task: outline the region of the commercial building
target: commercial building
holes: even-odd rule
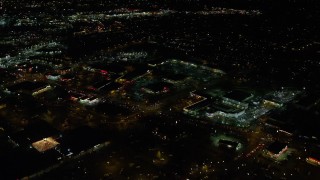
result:
[[[48,138],[44,138],[41,140],[37,141],[33,143],[32,142],[32,147],[33,147],[38,151],[42,153],[54,148],[58,145],[60,144],[60,143],[56,141],[53,137],[46,137]]]
[[[160,80],[160,82],[156,82],[154,83],[148,84],[144,87],[141,89],[145,92],[151,94],[159,94],[166,93],[170,92],[173,88],[173,84],[165,82],[161,82]]]
[[[282,90],[277,91],[273,91],[267,94],[264,99],[266,104],[272,104],[277,107],[279,107],[291,101],[295,98],[302,92],[297,90],[282,89]]]
[[[244,140],[240,137],[234,134],[224,134],[219,133],[215,134],[212,134],[212,136],[210,136],[210,140],[212,141],[212,145],[223,150],[225,150],[229,152],[238,152],[238,153],[242,151],[244,147]]]
[[[306,159],[306,163],[307,161],[308,163],[316,166],[320,166],[320,149],[318,148],[315,150],[313,149],[310,154]]]
[[[221,97],[217,97],[211,96],[205,93],[201,93],[195,94],[198,92],[192,92],[191,95],[194,96],[198,96],[203,97],[203,100],[202,100],[184,108],[184,112],[193,114],[197,114],[196,111],[202,110],[203,115],[207,117],[212,118],[218,116],[220,116],[228,118],[236,118],[244,114],[248,106],[248,104],[235,101],[227,98]]]
[[[166,82],[174,84],[181,82],[188,78],[186,75],[182,74],[166,74],[164,78],[163,79],[164,82]]]
[[[287,144],[280,142],[276,141],[274,142],[267,147],[267,154],[271,157],[276,159],[285,152],[286,152],[288,148]]]
[[[309,157],[305,159],[307,160],[306,161],[311,164],[313,165],[320,166],[320,159],[319,158]]]
[[[12,93],[24,93],[29,94],[35,96],[42,93],[47,91],[53,88],[48,84],[44,82],[37,82],[26,81],[7,87],[7,92]]]
[[[249,93],[239,90],[233,90],[229,92],[224,95],[225,98],[235,100],[233,101],[243,102],[248,100],[252,98],[253,98],[253,94]]]
[[[32,123],[27,126],[22,130],[8,136],[10,141],[16,146],[27,148],[31,146],[37,149],[38,150],[37,148],[42,149],[50,145],[47,143],[53,143],[49,146],[53,146],[54,143],[53,138],[54,137],[59,135],[59,132],[46,122],[44,121],[38,121],[33,123]],[[42,140],[47,139],[44,141]],[[52,138],[48,138],[49,137],[50,137]]]

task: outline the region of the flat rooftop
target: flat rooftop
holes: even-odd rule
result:
[[[267,150],[274,154],[277,154],[283,150],[287,145],[287,144],[280,142],[276,141],[274,142],[268,146]]]
[[[243,101],[251,96],[251,94],[243,91],[238,90],[235,90],[231,91],[226,94],[225,95],[224,97],[234,100],[239,101],[241,101],[239,102]]]
[[[310,151],[309,157],[310,157],[319,161],[320,161],[320,147],[318,146],[314,147],[312,147]]]
[[[242,109],[236,108],[232,106],[218,101],[214,101],[214,103],[213,101],[210,107],[217,110],[227,113],[236,113],[242,111]]]
[[[46,137],[50,137],[58,134],[59,132],[46,122],[44,121],[37,121],[39,122],[34,122],[25,127],[24,130],[17,132],[11,135],[10,136],[12,140],[19,144],[28,146],[33,142],[40,140]]]
[[[42,152],[44,152],[54,148],[58,145],[59,145],[59,143],[51,137],[47,137],[49,138],[45,138],[41,140],[37,141],[33,143],[32,142],[32,147],[34,147],[37,151]]]
[[[173,86],[173,84],[165,82],[155,82],[157,83],[152,83],[147,85],[146,88],[147,88],[155,92],[163,91],[165,87],[166,88],[169,88],[170,90]]]
[[[47,86],[47,83],[43,82],[37,82],[26,81],[16,84],[13,85],[8,87],[8,90],[13,92],[22,91],[35,91],[40,88]]]
[[[187,77],[189,77],[184,74],[176,74],[168,73],[170,74],[166,74],[165,77],[165,78],[175,81],[181,81],[187,78]]]
[[[205,107],[209,105],[210,103],[210,101],[209,100],[205,100],[200,102],[199,102],[187,107],[186,109],[192,111],[196,111]]]

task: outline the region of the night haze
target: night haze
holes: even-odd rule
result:
[[[316,0],[123,0],[42,0],[1,0],[0,5],[0,160],[0,179],[191,179],[320,179],[320,1]]]

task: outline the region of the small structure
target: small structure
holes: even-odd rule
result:
[[[4,102],[3,104],[0,100],[0,110],[6,108],[7,106]]]
[[[222,139],[220,139],[218,143],[219,143],[219,147],[225,149],[230,150],[234,150],[234,151],[238,149],[239,143],[234,141]]]
[[[93,97],[84,97],[79,100],[80,103],[87,106],[93,106],[98,104],[102,101],[97,97],[91,96]]]
[[[62,76],[56,73],[52,73],[54,74],[50,74],[46,75],[46,77],[49,81],[50,80],[56,81],[59,80],[61,77]]]

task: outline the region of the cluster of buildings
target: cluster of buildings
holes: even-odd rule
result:
[[[299,94],[299,91],[294,91],[288,90],[272,92],[264,96],[257,96],[249,92],[244,91],[240,90],[231,90],[231,91],[215,93],[215,92],[209,89],[210,90],[195,91],[191,92],[190,96],[201,96],[200,101],[194,103],[188,106],[183,109],[185,113],[195,117],[202,118],[206,118],[216,123],[228,124],[238,126],[248,126],[255,120],[264,115],[265,115],[273,109],[282,107],[283,103],[287,103],[291,101],[295,97]]]
[[[116,153],[139,154],[133,158],[140,160],[140,152],[146,157],[145,149],[154,150],[155,146],[164,146],[165,151],[157,150],[156,157],[150,160],[153,173],[177,175],[182,172],[167,172],[164,167],[168,164],[177,167],[175,160],[185,158],[189,151],[199,151],[199,158],[206,156],[206,162],[224,155],[235,164],[233,172],[243,171],[246,177],[250,175],[247,170],[267,162],[266,173],[272,172],[270,160],[280,164],[292,160],[292,156],[303,165],[307,163],[316,166],[320,166],[318,125],[319,111],[319,93],[304,94],[314,87],[319,87],[319,83],[315,83],[320,63],[316,60],[319,44],[314,38],[304,38],[296,37],[316,33],[318,28],[301,28],[299,24],[281,27],[264,18],[269,15],[261,10],[241,10],[237,8],[199,8],[202,1],[158,1],[152,2],[147,0],[111,1],[80,0],[76,1],[28,1],[8,0],[0,4],[2,9],[5,4],[4,16],[0,17],[0,29],[4,31],[2,35],[0,54],[0,137],[1,145],[0,161],[7,165],[9,170],[16,169],[22,170],[11,179],[34,173],[44,167],[52,167],[53,163],[61,163],[66,160],[80,157],[87,152],[92,152],[107,144],[106,140],[113,136],[115,141],[124,134],[124,147],[137,146],[134,153],[124,148],[115,149],[108,158],[114,158],[118,163],[123,159],[112,157]],[[232,174],[221,161],[200,164],[190,157],[190,162],[182,162],[186,166],[192,163],[190,173],[197,179],[201,173],[207,175],[218,173],[225,175]],[[173,10],[177,4],[188,4],[190,11]],[[292,53],[289,59],[277,61],[278,53]],[[222,135],[212,135],[214,128],[223,131]],[[186,150],[182,153],[171,149],[171,145]],[[299,87],[274,89],[283,86],[290,86],[290,82]],[[134,174],[141,167],[128,162],[130,167],[135,167]],[[137,131],[130,131],[130,125],[139,127]],[[241,169],[245,163],[250,164],[245,171]],[[123,166],[117,175],[128,168]],[[145,122],[150,116],[152,120],[150,124]],[[212,143],[207,146],[209,136]],[[187,177],[181,174],[178,179]],[[115,153],[118,149],[125,149]],[[198,136],[204,139],[199,141]],[[159,120],[155,116],[163,118]],[[20,160],[13,162],[15,158]]]
[[[133,87],[133,95],[137,97],[144,97],[143,93],[151,95],[161,95],[169,93],[176,93],[185,88],[195,87],[193,83],[197,81],[203,83],[209,83],[218,79],[225,74],[222,70],[207,67],[179,60],[173,59],[169,59],[171,60],[164,61],[158,64],[149,64],[149,70],[144,74],[136,78]],[[157,98],[161,101],[161,96]]]

